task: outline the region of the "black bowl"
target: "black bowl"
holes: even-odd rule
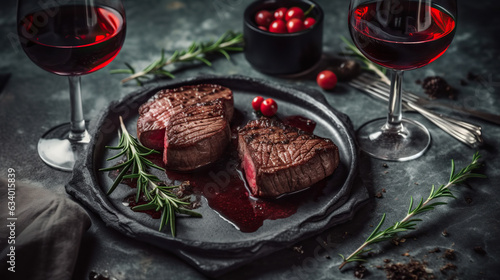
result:
[[[323,30],[323,20],[324,16],[322,8],[316,3],[310,0],[261,0],[254,2],[247,7],[244,13],[244,25],[245,57],[254,68],[261,72],[268,74],[280,75],[300,73],[313,67],[319,60],[322,54]],[[281,7],[285,7],[289,8],[295,6],[302,8],[305,12],[312,5],[316,5],[309,15],[317,21],[312,27],[297,33],[291,33],[281,34],[273,33],[259,29],[254,20],[255,14],[261,10],[268,10],[272,12],[276,9]]]

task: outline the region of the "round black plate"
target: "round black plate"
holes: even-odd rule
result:
[[[317,234],[334,225],[350,219],[355,211],[367,198],[366,191],[361,185],[351,194],[358,164],[352,126],[348,117],[338,112],[329,106],[322,94],[314,90],[303,88],[291,88],[270,82],[242,76],[205,76],[178,81],[174,81],[133,93],[119,101],[114,102],[91,123],[90,132],[92,139],[85,157],[77,161],[72,179],[66,187],[67,191],[96,213],[111,227],[133,238],[151,243],[174,253],[193,264],[201,271],[213,276],[219,274],[244,263],[295,243],[312,235]],[[104,160],[114,154],[105,149],[105,145],[116,145],[118,141],[118,117],[122,116],[130,133],[136,135],[137,109],[161,88],[172,88],[184,85],[205,83],[218,84],[231,88],[234,94],[235,107],[247,120],[256,118],[250,106],[252,98],[258,95],[274,98],[279,105],[279,116],[300,115],[316,121],[317,125],[314,133],[322,137],[330,138],[339,147],[340,157],[340,165],[328,180],[319,197],[300,206],[295,214],[287,218],[267,221],[255,232],[243,233],[222,218],[202,200],[202,207],[196,210],[202,214],[204,218],[177,217],[177,237],[173,238],[167,228],[162,232],[158,231],[159,220],[153,219],[148,215],[134,212],[122,204],[123,199],[135,191],[127,187],[120,187],[109,196],[105,195],[112,182],[107,173],[97,169],[111,165]]]

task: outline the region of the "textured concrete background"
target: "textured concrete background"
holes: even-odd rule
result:
[[[430,130],[433,140],[430,150],[422,158],[402,163],[388,162],[388,168],[383,167],[384,162],[361,155],[361,169],[360,176],[373,194],[385,187],[387,191],[381,199],[372,198],[369,204],[359,211],[353,220],[300,243],[302,253],[289,248],[254,262],[226,275],[221,279],[328,279],[355,279],[352,265],[340,272],[337,268],[341,261],[337,254],[349,254],[360,245],[379,220],[383,213],[388,213],[387,222],[391,223],[404,216],[410,195],[416,198],[428,195],[431,184],[446,183],[451,158],[455,159],[458,168],[469,162],[475,150],[463,145],[418,115],[409,112],[408,116],[424,123]],[[495,279],[500,271],[498,264],[500,260],[500,204],[496,197],[500,168],[499,151],[500,127],[476,120],[483,128],[486,145],[479,150],[487,164],[484,171],[490,179],[473,181],[467,186],[456,187],[457,199],[424,216],[424,220],[406,241],[397,246],[389,242],[373,246],[375,255],[365,265],[369,272],[368,279],[385,278],[385,273],[374,266],[384,265],[383,259],[406,262],[411,258],[401,255],[407,252],[414,259],[427,261],[429,267],[438,278],[473,279]],[[66,79],[41,70],[29,60],[15,42],[16,14],[14,1],[3,1],[0,6],[0,73],[12,73],[12,77],[0,96],[0,176],[6,176],[7,168],[14,167],[20,180],[64,194],[64,185],[72,175],[56,171],[43,164],[36,154],[37,138],[51,127],[69,119],[68,87]],[[132,83],[120,86],[121,75],[109,75],[109,70],[123,67],[123,62],[130,62],[139,69],[157,58],[161,48],[172,50],[186,47],[194,40],[213,39],[228,29],[242,31],[242,13],[249,1],[238,0],[192,1],[174,1],[162,0],[140,1],[124,0],[127,14],[127,36],[122,51],[112,63],[103,70],[83,77],[83,100],[85,116],[90,119],[111,102],[139,88]],[[439,59],[426,67],[405,73],[405,88],[422,92],[415,81],[430,75],[441,75],[459,90],[455,103],[481,110],[500,113],[500,44],[497,36],[500,31],[500,18],[490,17],[500,10],[500,5],[495,1],[459,1],[458,29],[455,38],[448,51]],[[107,229],[97,217],[91,215],[93,224],[84,239],[74,279],[87,279],[90,271],[102,272],[106,270],[117,279],[204,279],[205,277],[175,256]],[[367,96],[343,84],[339,84],[334,92],[324,93],[331,106],[348,115],[356,128],[366,121],[385,115],[386,105]],[[189,77],[204,73],[225,75],[239,74],[277,81],[284,84],[317,87],[314,80],[304,78],[288,79],[267,76],[252,69],[242,54],[234,54],[230,63],[223,59],[215,60],[211,68],[202,66],[175,72],[178,78]],[[343,48],[339,35],[348,37],[347,18],[348,1],[324,1],[318,1],[325,11],[324,52],[338,53]],[[470,71],[484,76],[485,84],[472,83],[461,87],[460,82]],[[441,257],[445,249],[455,249],[456,260],[449,261]],[[439,270],[448,261],[458,267],[444,274]],[[479,245],[488,253],[482,256],[472,249]],[[441,248],[441,253],[427,253],[437,247]],[[450,234],[446,237],[442,236],[443,229]],[[322,248],[326,240],[328,250]]]

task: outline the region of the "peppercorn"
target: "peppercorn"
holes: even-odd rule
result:
[[[446,80],[441,77],[437,76],[433,76],[435,77],[429,77],[425,78],[422,84],[422,86],[426,94],[428,94],[431,99],[441,98],[442,97],[446,96],[451,99],[454,99],[455,95],[455,89],[448,84]]]
[[[340,64],[335,65],[332,67],[328,69],[330,69],[335,73],[340,81],[348,81],[359,75],[361,71],[361,66],[355,60],[347,59],[349,60],[344,60],[340,62]]]

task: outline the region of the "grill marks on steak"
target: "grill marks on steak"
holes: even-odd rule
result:
[[[247,181],[254,196],[265,197],[273,197],[307,188],[332,174],[339,164],[338,148],[331,140],[319,137],[282,123],[265,118],[250,122],[238,131],[238,144],[239,154]]]
[[[171,117],[181,112],[186,108],[197,103],[202,103],[214,101],[219,99],[223,100],[225,108],[225,115],[229,122],[232,117],[234,109],[233,95],[230,89],[219,85],[207,84],[202,85],[186,86],[173,89],[165,89],[158,92],[151,100],[144,104],[139,109],[139,118],[137,124],[137,131],[140,142],[145,146],[149,148],[161,151],[164,149],[164,144],[165,130]]]
[[[213,102],[195,104],[188,107],[171,117],[166,128],[163,158],[164,162],[169,169],[173,169],[181,171],[189,171],[208,164],[215,161],[223,154],[230,139],[230,128],[226,113],[224,102],[220,99]]]

